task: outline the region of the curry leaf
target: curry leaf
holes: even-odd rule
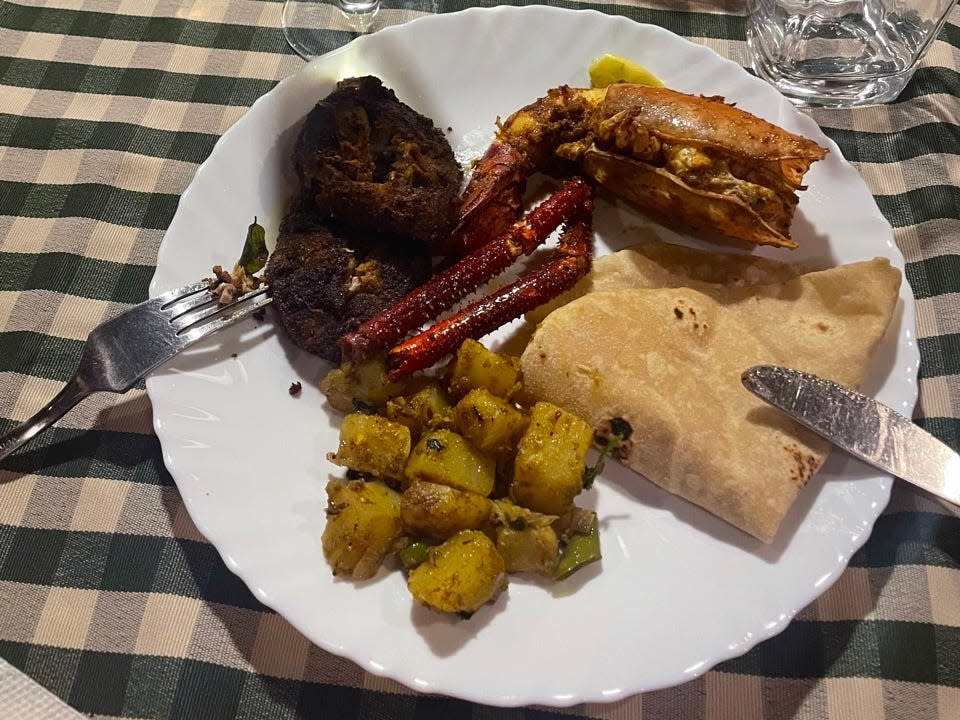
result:
[[[252,275],[261,270],[267,262],[268,256],[264,228],[258,224],[255,216],[254,222],[249,225],[239,264],[248,274]]]

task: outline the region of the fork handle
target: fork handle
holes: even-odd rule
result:
[[[90,394],[92,390],[75,375],[49,403],[30,418],[16,427],[9,433],[0,438],[0,460],[4,459],[31,439],[59,419],[75,405]]]

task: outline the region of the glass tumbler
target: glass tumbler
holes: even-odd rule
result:
[[[940,30],[956,0],[747,0],[747,41],[754,70],[797,104],[837,107],[889,102],[901,93]]]

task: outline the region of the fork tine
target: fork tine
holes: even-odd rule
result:
[[[170,325],[179,336],[182,331],[213,316],[223,313],[235,305],[259,297],[269,290],[268,285],[262,284],[261,286],[244,294],[225,304],[220,304],[215,295],[210,295],[206,301],[193,301],[191,308],[189,299],[185,305],[177,304],[171,307],[177,308],[170,320]]]
[[[176,320],[182,317],[194,309],[210,304],[217,305],[217,296],[210,292],[203,292],[189,295],[172,303],[168,303],[161,309],[170,315],[171,320]]]
[[[187,285],[180,288],[168,291],[157,296],[153,301],[159,304],[161,309],[165,309],[178,300],[191,296],[208,287],[211,281],[203,280],[198,282]]]
[[[213,308],[213,312],[207,311],[191,316],[191,322],[186,324],[177,331],[177,336],[184,341],[184,347],[230,324],[247,316],[268,304],[272,301],[272,296],[266,293],[269,289],[266,285],[248,293],[233,303]]]
[[[178,334],[184,329],[201,321],[222,312],[227,308],[248,298],[253,298],[263,294],[264,290],[259,289],[249,292],[224,305],[219,304],[215,296],[208,294],[205,300],[199,295],[199,300],[191,298],[182,303],[178,303],[171,307],[173,316],[171,317],[170,324]],[[191,311],[197,308],[203,308],[196,311]]]

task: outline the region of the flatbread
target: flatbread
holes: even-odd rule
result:
[[[798,276],[809,269],[799,264],[788,263],[759,256],[710,252],[655,240],[650,241],[595,259],[592,271],[582,278],[574,287],[551,302],[527,313],[527,322],[538,323],[552,311],[590,292],[610,291],[628,288],[687,287],[698,289],[713,285],[744,287],[784,282]]]
[[[777,363],[830,378],[852,388],[862,383],[896,306],[901,275],[886,259],[880,258],[807,274],[774,284],[739,288],[702,282],[700,287],[625,289],[591,292],[554,311],[539,326],[521,359],[525,386],[534,397],[551,401],[580,415],[595,427],[605,420],[623,417],[633,428],[632,446],[624,463],[662,487],[693,502],[765,542],[771,542],[797,493],[821,466],[829,450],[829,444],[744,390],[739,379],[743,370],[754,364]]]

